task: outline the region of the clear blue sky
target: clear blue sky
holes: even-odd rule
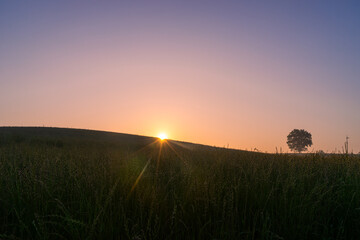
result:
[[[34,2],[0,1],[0,125],[38,125],[100,129],[146,135],[154,135],[165,130],[171,138],[214,145],[246,149],[256,148],[271,152],[280,146],[286,149],[286,136],[293,128],[304,128],[313,134],[314,148],[330,151],[341,149],[346,135],[350,135],[350,149],[360,152],[360,1],[327,1],[170,1],[38,1]]]

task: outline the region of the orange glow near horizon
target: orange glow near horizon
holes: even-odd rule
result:
[[[149,136],[188,142],[246,150],[258,149],[263,152],[289,151],[286,136],[295,128],[308,130],[312,135],[314,144],[308,151],[337,152],[342,149],[346,136],[350,137],[349,152],[360,153],[360,111],[355,110],[359,108],[360,96],[360,67],[359,34],[353,29],[358,29],[359,15],[357,9],[342,3],[324,4],[303,0],[299,9],[298,4],[264,1],[260,3],[233,1],[226,2],[214,1],[210,4],[189,2],[163,1],[150,4],[140,1],[120,1],[105,4],[99,1],[73,6],[70,1],[40,1],[31,7],[10,0],[0,6],[0,126],[34,126],[63,127],[98,130]]]

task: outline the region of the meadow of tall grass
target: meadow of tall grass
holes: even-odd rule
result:
[[[161,142],[153,138],[88,131],[37,128],[0,128],[0,239],[280,239],[360,239],[360,158],[355,155],[337,155],[315,154],[299,155],[283,154],[265,154],[202,146],[170,141]]]

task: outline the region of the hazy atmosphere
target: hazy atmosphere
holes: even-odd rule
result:
[[[360,1],[305,0],[217,1],[15,1],[0,1],[0,240],[11,239],[55,240],[59,239],[90,240],[112,239],[147,240],[235,240],[302,240],[306,239],[353,240],[360,238]]]
[[[94,129],[151,136],[164,132],[172,139],[233,148],[274,152],[276,147],[288,151],[286,136],[294,128],[305,129],[312,133],[314,145],[309,150],[322,150],[330,152],[341,149],[348,134],[349,138],[349,150],[357,154],[360,150],[360,44],[360,1],[241,1],[186,1],[174,3],[167,1],[123,1],[119,2],[51,1],[21,2],[11,1],[0,1],[0,126],[44,126]]]

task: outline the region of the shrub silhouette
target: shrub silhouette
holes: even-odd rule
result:
[[[287,143],[289,147],[292,151],[295,151],[300,153],[307,150],[307,147],[312,146],[312,136],[310,133],[303,129],[295,129],[291,131],[287,137]]]

